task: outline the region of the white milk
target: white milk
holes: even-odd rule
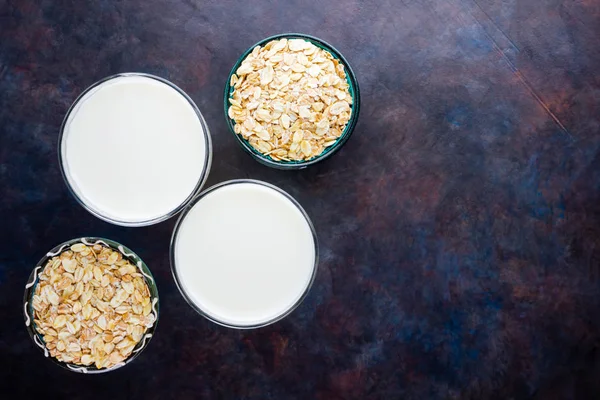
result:
[[[91,90],[80,99],[66,121],[61,144],[61,154],[66,177],[73,190],[86,206],[102,218],[131,225],[149,223],[174,211],[190,197],[201,181],[210,159],[207,143],[208,133],[204,129],[200,118],[188,100],[174,88],[160,81],[140,75],[128,75],[107,80]]]
[[[291,200],[276,190],[258,183],[234,181],[211,191],[199,200],[182,219],[173,244],[174,260],[174,272],[181,290],[191,303],[213,319],[228,325],[243,327],[265,324],[281,316],[294,307],[303,295],[312,281],[316,260],[315,240],[309,223],[300,210]]]

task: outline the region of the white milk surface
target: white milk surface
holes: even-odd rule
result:
[[[108,80],[91,90],[79,101],[66,122],[61,149],[66,176],[73,189],[86,205],[98,213],[110,219],[132,223],[149,221],[165,215],[179,207],[192,193],[201,178],[207,156],[204,130],[197,114],[187,99],[169,85],[148,77],[138,76],[125,76]]]
[[[214,319],[230,325],[247,326],[266,323],[287,312],[301,298],[311,281],[315,264],[315,246],[311,228],[301,211],[286,197],[277,191],[259,184],[244,182],[231,184],[215,189],[197,202],[182,221],[174,245],[175,271],[182,289],[196,306]]]

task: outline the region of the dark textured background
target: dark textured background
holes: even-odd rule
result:
[[[600,0],[494,0],[312,1],[0,0],[0,320],[1,390],[5,398],[150,399],[599,399],[600,391]],[[200,317],[185,303],[172,280],[167,253],[174,219],[149,228],[128,229],[109,225],[89,215],[71,198],[60,176],[56,152],[58,129],[68,106],[82,90],[100,78],[123,71],[144,71],[168,78],[188,92],[205,115],[213,135],[214,161],[208,184],[245,176],[274,183],[298,198],[314,220],[323,252],[318,275],[309,297],[290,317],[272,326],[254,331],[237,331],[218,327]],[[148,349],[132,364],[106,376],[82,376],[60,369],[42,357],[25,332],[21,308],[23,287],[34,264],[51,246],[81,235],[105,236],[126,244],[144,258],[155,275],[161,295],[161,314],[157,332]],[[263,167],[244,154],[227,131],[222,110],[222,92],[229,69],[245,49],[265,36],[288,31],[304,32],[328,40],[348,58],[361,84],[363,108],[354,136],[334,158],[302,172],[282,172]]]

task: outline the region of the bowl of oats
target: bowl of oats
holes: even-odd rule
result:
[[[328,158],[340,149],[350,137],[358,119],[360,104],[359,86],[353,71],[343,55],[332,46],[320,39],[304,34],[280,34],[262,40],[245,52],[233,67],[225,87],[224,106],[228,127],[244,150],[262,164],[279,169],[302,169]]]
[[[154,333],[157,324],[159,309],[158,291],[151,272],[139,256],[126,247],[109,239],[87,237],[70,240],[57,246],[48,252],[35,267],[26,284],[23,305],[26,328],[36,346],[55,363],[73,372],[92,374],[114,371],[135,359],[148,344]]]

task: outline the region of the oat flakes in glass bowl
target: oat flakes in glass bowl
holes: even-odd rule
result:
[[[242,148],[256,160],[264,165],[279,169],[302,169],[328,158],[336,152],[347,142],[357,123],[360,107],[360,96],[358,82],[348,62],[337,49],[320,39],[305,34],[287,33],[266,38],[248,49],[238,60],[229,74],[224,93],[224,108],[226,121],[230,130]]]
[[[89,237],[70,240],[57,246],[48,252],[37,264],[26,283],[23,305],[26,328],[36,346],[55,363],[73,372],[95,374],[116,370],[135,359],[148,344],[154,333],[158,321],[159,305],[158,291],[151,272],[139,256],[126,247],[109,239]]]

